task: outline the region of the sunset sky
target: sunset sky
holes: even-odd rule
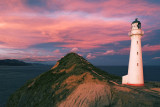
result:
[[[130,30],[132,21],[134,21],[136,17],[141,21],[143,29],[145,33],[142,39],[143,61],[143,65],[160,65],[160,0],[0,0],[0,59],[18,59],[29,62],[37,62],[53,64],[63,56],[71,51],[76,52],[81,55],[92,63],[96,65],[128,65],[129,58],[130,40],[128,33]]]

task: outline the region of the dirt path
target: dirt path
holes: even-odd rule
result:
[[[92,70],[92,72],[99,76],[103,78],[105,78],[105,77]],[[119,84],[111,80],[110,81],[110,82],[116,85],[120,85]]]

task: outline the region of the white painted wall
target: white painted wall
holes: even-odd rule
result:
[[[128,75],[126,75],[122,77],[122,84],[127,84],[128,82]]]
[[[128,84],[144,84],[143,73],[143,69],[142,56],[141,41],[141,35],[132,35],[131,37],[131,41],[130,56],[129,60],[128,73]],[[138,51],[138,55],[137,53]]]

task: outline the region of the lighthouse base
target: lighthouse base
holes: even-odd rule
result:
[[[144,84],[133,84],[125,83],[127,84],[123,83],[123,85],[127,85],[134,86],[144,86]]]
[[[137,86],[144,86],[144,84],[132,84],[128,83],[125,85]]]
[[[144,86],[144,84],[134,84],[128,83],[128,75],[126,75],[122,77],[122,84],[126,85],[135,86]]]

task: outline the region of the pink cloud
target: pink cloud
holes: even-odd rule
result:
[[[117,51],[119,52],[116,53],[123,55],[128,55],[130,52],[130,48],[123,48]]]
[[[60,53],[60,51],[61,50],[57,49],[52,52],[54,53]]]
[[[148,45],[144,45],[142,49],[144,51],[160,51],[160,45],[152,45],[146,44]]]
[[[51,9],[55,8],[56,7],[60,7],[56,9],[58,9],[62,11],[78,11],[85,12],[93,14],[103,15],[109,17],[115,17],[120,16],[122,17],[126,15],[134,16],[139,15],[153,15],[153,13],[158,12],[160,9],[159,5],[148,3],[148,2],[144,0],[136,1],[126,0],[122,1],[116,0],[109,0],[103,1],[91,2],[93,1],[88,2],[84,0],[68,0],[61,2],[62,1],[52,0],[47,0],[47,6]]]
[[[0,44],[0,48],[6,49],[27,49],[33,46],[33,45],[51,42],[62,43],[66,44],[59,44],[52,47],[59,47],[71,49],[78,52],[78,49],[87,50],[95,49],[96,48],[100,48],[104,45],[117,43],[123,41],[130,40],[127,34],[130,29],[130,24],[129,20],[134,20],[131,18],[138,16],[152,16],[153,19],[159,20],[159,17],[158,17],[160,9],[159,5],[155,4],[150,4],[144,0],[136,1],[138,2],[127,0],[123,1],[115,0],[109,0],[101,2],[88,2],[84,0],[67,0],[63,1],[53,0],[45,0],[44,7],[36,6],[32,6],[32,9],[26,2],[26,0],[1,0],[0,3],[1,14],[0,21],[0,40],[4,44]],[[98,55],[128,54],[130,48],[125,48],[116,51],[113,49],[105,52],[86,55],[90,58],[94,58]],[[154,29],[158,28],[159,24],[158,22],[152,26],[146,24],[151,21],[147,19],[143,19],[144,24],[143,25],[145,29],[149,32]],[[48,55],[54,54],[59,56],[65,54],[56,49],[52,53],[40,50],[39,50],[43,55],[40,54],[34,50],[35,55],[45,57],[43,54],[50,54]],[[143,47],[143,51],[159,51],[160,49],[159,45],[155,45],[151,46],[147,45]],[[27,54],[25,55],[19,55],[19,57],[23,57],[30,56],[29,58],[34,56],[33,53],[28,52],[24,51],[25,52],[18,52],[21,54]],[[1,54],[1,56],[11,55],[13,58],[16,54],[16,52],[12,52],[12,55],[9,50],[5,54]],[[47,10],[53,10],[53,13]],[[46,8],[45,6],[46,2]],[[39,58],[35,57],[33,58]]]
[[[114,55],[116,52],[113,50],[108,50],[102,54],[106,55]]]
[[[124,48],[117,50],[115,50],[111,49],[113,50],[108,50],[104,52],[97,52],[93,55],[98,56],[102,56],[106,55],[104,56],[108,55],[106,56],[111,55],[125,55],[129,54],[130,48]]]
[[[1,10],[0,15],[4,15],[2,16],[8,15],[6,16],[11,15],[18,15],[20,13],[33,13],[35,10],[34,6],[33,8],[29,8],[26,4],[26,1],[28,0],[0,0],[0,8]]]
[[[124,30],[119,30],[119,31],[116,29],[121,29],[126,27],[124,26],[118,27],[116,27],[121,25],[121,24],[125,25],[126,21],[115,21],[113,22],[100,20],[98,19],[88,19],[84,20],[76,16],[73,21],[72,17],[70,20],[70,16],[65,16],[65,19],[60,17],[51,20],[47,18],[46,19],[42,19],[37,17],[33,17],[32,19],[23,17],[25,18],[14,17],[11,19],[8,17],[5,18],[6,22],[5,20],[6,26],[5,24],[0,32],[1,36],[0,41],[7,43],[4,45],[9,47],[7,48],[25,48],[31,45],[48,42],[64,42],[64,41],[69,44],[61,45],[58,46],[60,47],[64,47],[75,48],[73,47],[82,48],[94,48],[99,47],[99,45],[120,41],[129,40],[128,36],[118,35],[120,36],[112,36],[115,35],[122,34]],[[18,21],[22,21],[19,24]]]
[[[154,59],[160,59],[160,57],[153,57],[155,58],[151,58]]]
[[[73,48],[72,47],[71,52],[78,52],[80,50],[77,48]]]
[[[97,57],[91,54],[93,53],[87,53],[89,54],[85,57],[88,59],[93,59]]]
[[[97,2],[93,1],[93,2],[91,1],[89,2],[85,0],[66,0],[62,2],[63,1],[53,0],[47,0],[43,1],[43,3],[44,7],[37,6],[37,5],[30,7],[28,3],[27,5],[27,0],[1,0],[0,3],[1,7],[1,11],[6,13],[13,12],[35,12],[40,12],[49,13],[48,10],[58,11],[59,13],[60,11],[67,12],[65,11],[74,12],[76,11],[81,12],[86,12],[95,14],[99,13],[106,16],[110,16],[115,17],[121,15],[121,16],[128,15],[153,15],[153,13],[159,11],[159,9],[160,9],[158,4],[151,4],[144,0],[137,1],[123,0],[125,1],[113,0],[99,1],[97,0]],[[41,2],[40,0],[39,2]]]
[[[7,8],[7,12],[9,15],[1,18],[2,22],[0,22],[0,41],[7,43],[2,45],[2,47],[15,48],[26,48],[32,45],[37,44],[48,42],[64,42],[69,43],[64,45],[59,45],[59,47],[63,47],[72,48],[76,47],[79,48],[99,48],[101,45],[106,44],[113,43],[121,41],[129,40],[127,33],[129,30],[130,25],[125,18],[123,20],[122,18],[116,19],[114,17],[117,13],[122,14],[126,13],[129,14],[134,11],[141,11],[140,14],[144,13],[148,9],[149,14],[160,9],[156,5],[150,4],[144,1],[139,1],[136,6],[145,7],[140,9],[135,7],[131,1],[127,0],[120,3],[116,0],[101,2],[87,2],[83,0],[82,1],[74,0],[69,0],[62,2],[54,0],[47,0],[49,8],[53,7],[52,3],[53,4],[59,6],[63,6],[58,8],[61,11],[55,11],[54,16],[52,13],[48,17],[47,11],[43,16],[39,16],[38,9],[41,9],[36,7],[30,14],[28,13],[30,9],[26,6],[26,1],[22,0],[23,1],[11,0],[9,3],[9,0],[1,1],[1,4],[7,4],[8,7],[1,7],[3,8]],[[94,13],[101,6],[101,10],[95,14],[89,14],[86,18],[85,14],[80,12],[79,10]],[[12,11],[11,7],[18,11],[15,15],[10,14],[16,11]],[[105,17],[104,18],[103,14],[108,14],[108,16],[112,16],[111,18]],[[98,13],[103,13],[100,15],[95,15]],[[121,9],[117,9],[117,8],[121,7]],[[149,7],[153,7],[150,10]],[[112,10],[116,9],[116,12]],[[36,15],[32,15],[33,12]],[[126,5],[128,9],[125,8]],[[13,5],[17,4],[18,6]]]

